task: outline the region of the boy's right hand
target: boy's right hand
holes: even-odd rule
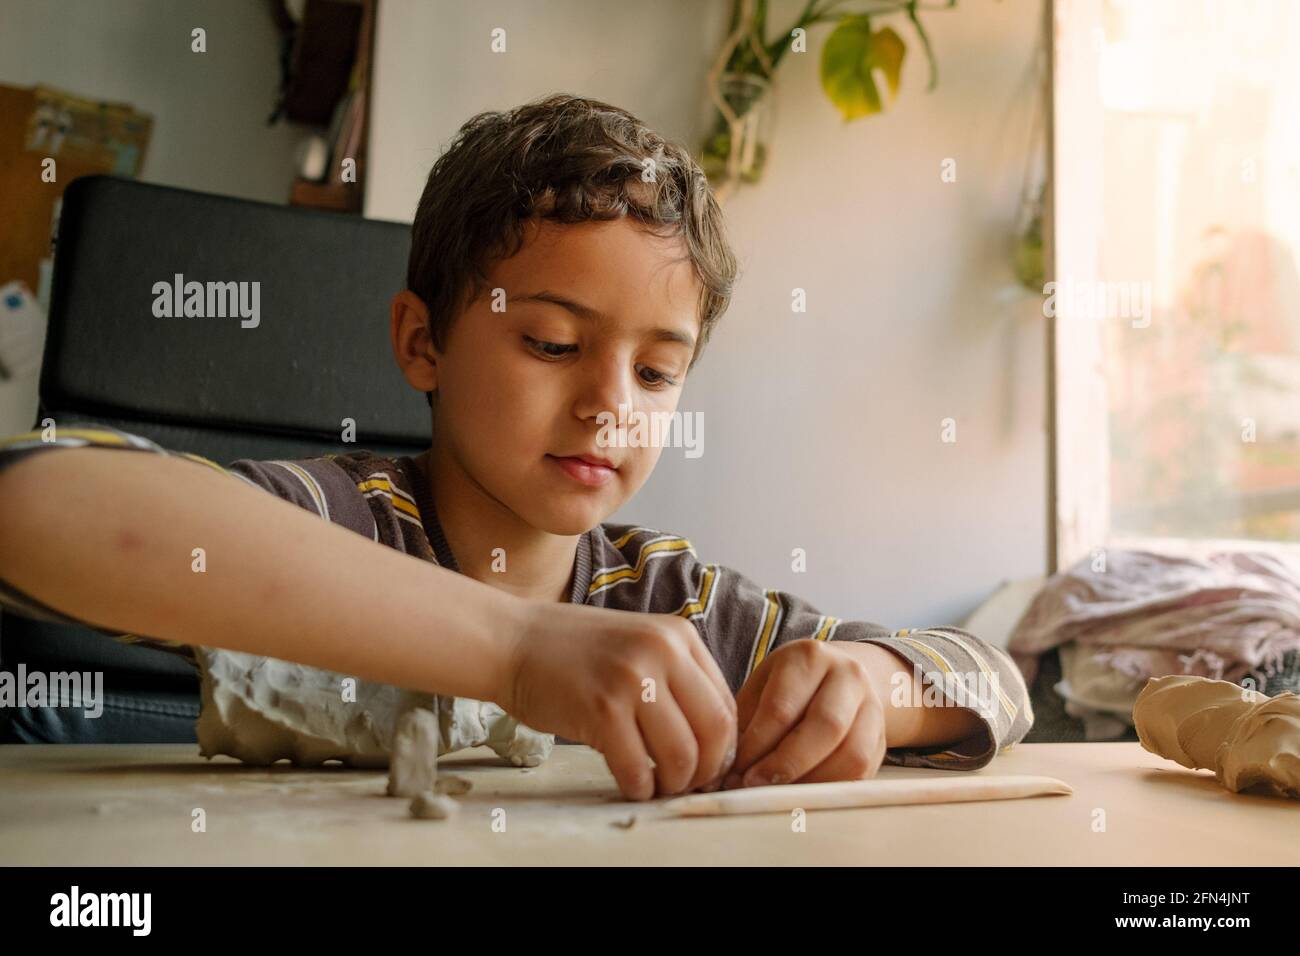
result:
[[[579,605],[539,603],[527,607],[526,620],[518,635],[498,703],[514,717],[534,729],[585,742],[602,753],[624,796],[635,801],[707,787],[716,789],[734,761],[737,738],[737,707],[724,677],[692,624],[676,615],[638,613]]]

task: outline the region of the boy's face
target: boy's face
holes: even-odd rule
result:
[[[600,523],[639,490],[658,460],[660,448],[604,446],[598,441],[607,412],[617,424],[620,404],[633,414],[675,411],[700,329],[697,308],[701,288],[680,239],[659,239],[627,218],[567,225],[545,220],[530,220],[520,253],[491,265],[487,290],[453,321],[443,353],[432,348],[435,395],[434,437],[441,450],[480,489],[530,525],[553,534],[576,535]]]

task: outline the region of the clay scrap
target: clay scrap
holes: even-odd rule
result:
[[[436,712],[417,706],[407,711],[399,718],[393,744],[387,792],[388,796],[411,797],[434,789],[437,779],[437,761],[440,737]]]
[[[410,815],[418,819],[429,819],[440,820],[447,819],[455,815],[459,809],[457,802],[450,797],[438,794],[431,791],[426,791],[415,796],[409,807]]]

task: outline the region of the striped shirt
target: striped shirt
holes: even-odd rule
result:
[[[956,627],[889,628],[862,621],[841,620],[784,591],[763,588],[731,568],[701,561],[687,538],[645,527],[604,523],[579,536],[570,601],[620,610],[678,614],[693,623],[734,693],[767,657],[796,639],[879,643],[911,662],[926,689],[923,700],[905,702],[968,707],[981,718],[980,730],[969,738],[933,747],[889,748],[886,764],[961,770],[977,770],[1021,740],[1033,724],[1033,712],[1021,672],[1005,652]],[[0,471],[27,455],[48,449],[90,446],[123,449],[188,459],[231,476],[386,546],[455,571],[460,571],[441,529],[418,458],[387,458],[365,451],[295,460],[237,460],[224,467],[202,456],[166,449],[143,437],[97,424],[70,424],[46,434],[36,430],[0,440]],[[0,579],[0,609],[34,618],[89,627],[120,641],[144,644],[195,659],[191,648],[178,642],[105,630],[58,611]]]

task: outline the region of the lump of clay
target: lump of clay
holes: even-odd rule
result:
[[[464,698],[438,697],[438,717],[443,740],[448,741],[448,747],[443,752],[474,746],[487,745],[496,753],[516,766],[537,766],[549,756],[554,744],[554,735],[539,733],[511,718],[505,711],[495,704]]]
[[[393,744],[387,792],[389,796],[412,797],[434,788],[437,778],[437,762],[440,737],[437,716],[431,710],[416,707],[406,712],[399,718]]]
[[[455,795],[462,795],[468,793],[472,788],[472,782],[467,778],[449,774],[438,777],[433,787],[434,792],[438,794]]]
[[[554,744],[554,735],[539,733],[513,719],[496,704],[483,704],[481,710],[489,733],[485,742],[495,753],[511,762],[515,767],[534,767],[540,765],[550,754]]]
[[[353,694],[343,695],[345,675],[263,656],[212,648],[195,648],[201,674],[201,712],[196,727],[201,756],[229,755],[249,764],[267,765],[284,758],[299,766],[313,767],[333,759],[351,766],[381,768],[389,766],[401,717],[416,708],[436,714],[439,755],[485,744],[517,766],[534,766],[547,758],[554,744],[554,735],[538,733],[514,720],[495,704],[465,698],[441,697],[354,678]]]
[[[1300,799],[1300,697],[1292,693],[1284,693],[1256,705],[1236,723],[1225,743],[1220,759],[1219,775],[1225,786],[1234,792],[1261,784],[1268,785],[1281,794]]]
[[[455,815],[459,809],[458,803],[449,797],[437,794],[431,791],[426,791],[415,796],[409,807],[410,815],[418,819],[447,819]]]
[[[1210,769],[1223,786],[1234,792],[1263,784],[1282,796],[1300,798],[1300,696],[1287,692],[1271,698],[1228,682],[1179,675],[1150,679],[1134,704],[1133,719],[1143,748],[1193,769]]]
[[[1235,705],[1243,700],[1243,694],[1253,694],[1230,682],[1211,680],[1196,676],[1174,675],[1149,680],[1136,699],[1133,710],[1134,723],[1142,746],[1149,751],[1173,760],[1190,769],[1197,769],[1209,765],[1195,762],[1178,744],[1178,730],[1183,721],[1200,711],[1223,705]]]

